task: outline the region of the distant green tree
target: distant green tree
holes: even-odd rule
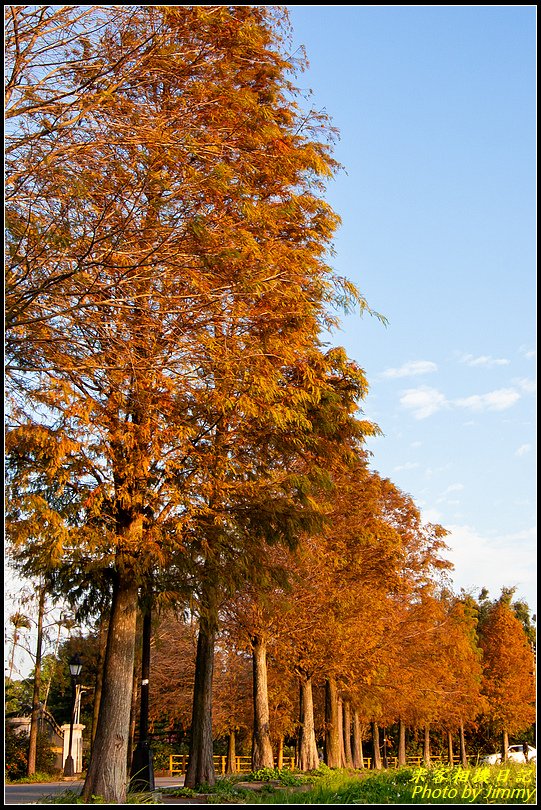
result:
[[[73,636],[63,643],[60,647],[54,670],[54,677],[51,682],[47,708],[59,724],[68,723],[70,719],[72,708],[72,701],[71,682],[69,670],[69,660],[76,652],[80,655],[82,666],[79,682],[85,689],[82,694],[81,703],[81,722],[86,725],[85,734],[90,732],[94,694],[93,688],[96,679],[98,662],[98,643],[96,638],[93,634]],[[53,663],[52,657],[48,657],[47,666],[51,667]]]
[[[32,697],[32,679],[28,678],[19,680],[12,680],[6,676],[5,681],[4,701],[5,699],[5,716],[23,716],[29,713],[31,707]]]

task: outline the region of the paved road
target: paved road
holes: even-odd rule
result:
[[[67,781],[27,784],[5,785],[5,795],[4,804],[16,804],[20,805],[37,803],[43,796],[55,795],[64,791],[71,789],[80,791],[84,781]],[[156,777],[155,784],[157,790],[164,787],[175,787],[182,786],[183,782],[183,776],[175,778],[165,777]]]

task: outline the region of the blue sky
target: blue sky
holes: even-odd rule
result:
[[[455,564],[454,587],[474,591],[485,585],[495,599],[503,586],[517,586],[516,594],[536,610],[536,309],[536,8],[532,6],[289,6],[294,46],[305,45],[310,66],[297,83],[313,90],[312,105],[329,113],[341,136],[334,153],[345,169],[329,186],[326,197],[343,221],[335,240],[334,268],[356,282],[371,306],[389,320],[386,328],[375,318],[344,317],[342,331],[332,337],[365,369],[371,389],[363,411],[381,427],[384,436],[368,443],[373,455],[371,466],[412,496],[427,520],[439,522],[450,530],[448,558]]]

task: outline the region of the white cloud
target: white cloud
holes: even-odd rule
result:
[[[406,462],[406,463],[394,467],[393,470],[395,472],[406,470],[416,469],[420,466],[419,463],[415,462]]]
[[[445,408],[457,407],[469,410],[477,413],[487,411],[503,411],[513,406],[521,397],[521,390],[529,393],[535,389],[535,381],[527,379],[516,380],[517,387],[497,389],[483,394],[475,394],[467,397],[448,399],[443,393],[436,389],[428,386],[421,386],[403,391],[399,403],[405,408],[411,411],[413,416],[417,419],[424,419]],[[475,424],[471,422],[465,424]]]
[[[536,538],[536,529],[534,528],[512,534],[495,537],[483,536],[475,529],[467,525],[452,525],[446,527],[451,533],[444,539],[449,548],[445,556],[454,564],[455,570],[450,573],[456,589],[463,588],[467,591],[477,591],[482,587],[487,587],[492,597],[497,599],[503,587],[517,586],[516,598],[524,598],[528,603],[530,608],[535,612],[537,591],[536,584],[537,577],[535,544]]]
[[[532,448],[530,444],[523,444],[516,450],[514,455],[518,457],[522,457],[530,452]]]
[[[462,483],[456,483],[451,484],[447,487],[443,494],[445,495],[454,492],[463,491],[465,487]]]
[[[465,408],[476,411],[483,411],[487,410],[498,411],[504,410],[514,405],[520,398],[520,393],[514,389],[509,388],[491,391],[485,394],[471,396],[454,400],[456,406]]]
[[[448,497],[450,494],[460,492],[464,490],[464,485],[458,482],[450,485],[443,491],[436,501],[438,503],[445,503],[449,505],[458,505],[460,501],[456,500],[450,500]]]
[[[418,420],[427,418],[442,409],[449,406],[445,396],[436,389],[425,386],[404,391],[400,399],[401,405],[412,412],[413,416]]]
[[[435,372],[438,368],[437,364],[433,362],[424,360],[418,360],[405,363],[400,368],[390,368],[381,373],[381,377],[390,379],[401,378],[411,376],[417,376]]]
[[[452,465],[451,463],[447,463],[447,464],[436,467],[430,467],[426,468],[425,473],[425,477],[432,479],[434,476],[451,469]]]
[[[537,388],[535,379],[524,378],[512,381],[525,393],[536,393]]]
[[[523,345],[519,347],[519,351],[524,357],[528,359],[532,359],[536,358],[536,354],[537,354],[535,349],[531,349],[528,345]]]
[[[475,355],[467,354],[462,356],[461,362],[469,366],[474,367],[484,366],[488,368],[498,366],[509,365],[510,361],[505,358],[494,358],[491,356],[484,355],[475,357]]]

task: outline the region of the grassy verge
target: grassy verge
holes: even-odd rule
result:
[[[57,782],[61,780],[63,774],[59,773],[52,774],[41,772],[37,772],[29,776],[24,776],[16,779],[12,779],[6,776],[5,783],[6,785],[27,784],[42,783]]]
[[[515,765],[479,767],[465,769],[442,766],[431,768],[405,768],[387,771],[350,772],[338,771],[323,775],[314,781],[307,790],[300,791],[294,787],[272,793],[253,795],[251,803],[280,804],[499,804],[536,804],[536,782],[535,765]]]
[[[271,804],[521,804],[536,804],[536,765],[507,764],[503,765],[467,768],[439,766],[431,768],[406,768],[384,771],[334,771],[323,766],[316,771],[305,774],[282,771],[260,771],[249,775],[218,779],[213,787],[203,786],[198,793],[187,789],[168,790],[169,794],[188,797],[204,794],[206,803]]]
[[[57,794],[43,797],[36,803],[41,804],[85,804],[80,794],[80,790],[66,790]],[[162,803],[158,797],[151,793],[128,793],[126,804],[160,804]],[[88,804],[104,804],[109,803],[101,796],[92,796]]]

